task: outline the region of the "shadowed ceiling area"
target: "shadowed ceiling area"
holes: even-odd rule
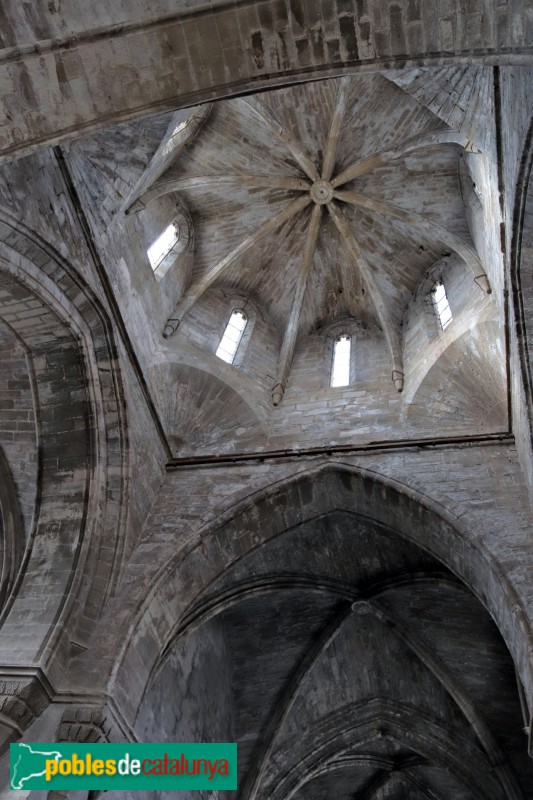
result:
[[[217,669],[220,689],[233,709],[233,734],[239,746],[239,799],[320,800],[333,794],[341,800],[424,798],[447,800],[526,798],[531,768],[522,745],[522,717],[513,662],[489,614],[466,587],[434,559],[393,532],[355,514],[337,511],[292,528],[245,556],[214,583],[183,620],[177,641],[155,680],[139,713],[140,726],[159,695],[187,663],[193,643],[222,637]]]

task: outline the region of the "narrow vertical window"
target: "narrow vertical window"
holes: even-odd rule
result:
[[[153,270],[155,271],[166,257],[173,249],[179,240],[179,228],[175,223],[171,223],[160,235],[147,250],[147,254]]]
[[[232,364],[235,358],[236,353],[247,323],[247,319],[244,313],[240,310],[234,310],[231,315],[217,350],[216,355],[227,363]]]
[[[337,387],[348,386],[350,382],[350,365],[351,343],[351,337],[347,335],[342,335],[335,341],[334,348],[333,363],[331,375],[331,387]]]
[[[442,330],[445,330],[453,320],[444,285],[442,281],[438,281],[435,285],[432,291],[433,304],[441,326]]]

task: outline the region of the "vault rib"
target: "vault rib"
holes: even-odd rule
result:
[[[333,115],[328,140],[326,147],[322,172],[322,180],[330,181],[333,173],[342,124],[345,116],[348,98],[348,89],[350,82],[350,78],[345,77],[340,80],[336,105]]]
[[[222,275],[235,260],[243,255],[253,247],[263,238],[298,213],[311,202],[311,198],[307,195],[297,199],[284,208],[247,237],[236,247],[218,262],[194,285],[187,290],[175,309],[172,316],[168,319],[163,332],[164,338],[168,338],[174,334],[179,326],[180,320],[209,287]]]
[[[411,152],[429,147],[436,144],[458,144],[468,152],[479,154],[482,152],[464,134],[451,130],[442,130],[408,138],[394,147],[373,154],[357,161],[337,175],[331,182],[335,188],[345,184],[374,169]]]
[[[358,800],[372,800],[376,795],[377,791],[382,788],[395,777],[399,779],[404,784],[410,784],[414,786],[429,800],[440,800],[425,784],[419,777],[413,774],[413,770],[407,767],[403,768],[400,766],[395,768],[382,778],[381,782],[377,781],[375,785],[369,785],[367,789],[359,796],[358,794]]]
[[[174,114],[163,139],[137,184],[122,206],[121,211],[127,215],[144,207],[140,199],[150,188],[160,176],[164,174],[171,165],[179,156],[183,150],[196,136],[208,118],[213,107],[213,102],[194,108],[188,119],[178,122],[180,112]],[[140,201],[141,205],[137,207]]]
[[[370,800],[378,789],[383,787],[394,775],[399,776],[412,783],[421,791],[428,800],[440,800],[437,796],[426,787],[423,781],[417,776],[414,768],[419,764],[426,765],[425,760],[414,757],[406,759],[403,763],[399,763],[393,758],[378,757],[374,755],[357,755],[347,754],[339,757],[335,756],[331,759],[309,773],[303,786],[320,776],[326,775],[336,770],[345,769],[351,769],[365,766],[376,767],[375,771],[366,784],[357,794],[357,800]],[[298,790],[303,787],[299,786]]]
[[[349,704],[336,711],[336,727],[325,731],[327,738],[317,741],[309,727],[306,732],[311,734],[311,746],[299,760],[293,762],[290,768],[284,772],[270,796],[274,800],[289,800],[316,774],[333,761],[352,753],[354,747],[380,738],[385,735],[399,743],[407,744],[416,755],[406,761],[407,765],[423,761],[429,766],[433,765],[449,771],[457,777],[477,800],[497,797],[501,800],[501,794],[494,792],[494,777],[489,769],[486,775],[488,761],[475,746],[476,753],[470,762],[465,763],[463,750],[449,737],[448,729],[433,717],[416,710],[414,706],[410,706],[383,698],[375,698],[355,704]],[[327,755],[332,739],[339,740],[342,746],[332,755]],[[363,728],[363,738],[347,743],[348,737],[358,733]],[[374,730],[365,730],[370,724]],[[326,750],[325,758],[321,753]],[[440,738],[439,733],[446,737]]]
[[[371,297],[390,350],[392,363],[392,379],[398,391],[403,391],[403,366],[400,342],[400,338],[392,321],[388,310],[375,281],[370,267],[345,215],[334,203],[328,203],[327,208],[342,238],[362,277]]]
[[[357,800],[372,800],[381,789],[384,789],[387,784],[394,777],[396,773],[394,769],[391,769],[390,771],[384,774],[383,773],[371,776],[366,785],[357,795]]]
[[[283,396],[294,353],[298,331],[302,305],[304,299],[309,272],[313,261],[323,208],[319,205],[315,205],[312,211],[300,267],[288,322],[285,332],[278,362],[275,384],[272,389],[272,401],[274,406],[278,406]]]
[[[344,603],[342,609],[332,618],[326,624],[313,644],[304,654],[288,681],[282,693],[266,726],[260,751],[254,759],[254,765],[248,771],[240,796],[241,800],[253,800],[257,795],[264,772],[273,749],[278,734],[298,695],[303,682],[309,674],[320,657],[338,634],[343,624],[352,616],[352,606]]]
[[[395,759],[389,756],[378,755],[374,753],[364,753],[352,752],[350,748],[346,748],[341,751],[336,753],[329,758],[321,762],[318,767],[312,768],[306,777],[307,782],[316,778],[337,770],[353,767],[368,767],[375,768],[377,772],[384,772],[389,773],[394,771],[403,770],[420,765],[426,765],[429,763],[424,758],[415,756],[410,756],[406,758],[400,763]]]
[[[490,760],[493,771],[497,776],[508,800],[524,800],[524,796],[514,777],[505,757],[491,731],[468,694],[439,657],[433,654],[421,636],[376,598],[371,598],[363,603],[355,603],[354,607],[365,606],[413,652],[439,682],[447,692],[461,711],[474,731],[479,741]]]
[[[340,754],[337,753],[329,759],[324,761],[317,767],[310,771],[307,777],[307,782],[321,776],[326,775],[333,771],[354,767],[375,767],[377,771],[391,771],[397,766],[397,762],[389,756],[378,755],[373,753],[351,753],[348,749]],[[410,761],[414,761],[411,757]]]
[[[319,579],[296,573],[266,574],[242,581],[232,587],[201,601],[186,614],[172,641],[172,645],[194,632],[204,624],[226,610],[249,599],[281,591],[308,591],[335,597],[340,601],[356,602],[372,597],[379,597],[392,590],[407,586],[424,585],[457,586],[458,581],[445,572],[433,572],[420,571],[400,573],[392,577],[385,576],[380,580],[374,581],[369,585],[356,588],[335,579],[323,578]]]
[[[411,767],[407,767],[403,770],[403,774],[413,786],[423,793],[429,800],[440,800],[440,797],[428,788],[422,778],[417,773],[415,768]]]
[[[245,104],[248,110],[251,109],[262,121],[267,123],[276,137],[285,145],[309,179],[314,182],[319,179],[319,174],[315,165],[306,153],[302,147],[282,125],[276,118],[271,110],[255,97],[248,97],[246,98],[237,98],[236,102]]]
[[[209,185],[218,186],[250,186],[254,188],[267,188],[284,189],[290,191],[309,191],[312,182],[300,178],[268,175],[238,174],[228,175],[211,175],[176,178],[168,177],[157,182],[134,203],[125,214],[137,213],[145,208],[151,201],[170,193],[193,189]]]
[[[338,597],[343,609],[325,627],[315,642],[302,658],[289,680],[266,726],[258,758],[254,759],[256,768],[248,773],[241,795],[241,800],[251,800],[256,797],[260,782],[280,729],[298,694],[303,682],[320,656],[338,633],[343,623],[354,613],[354,609],[368,611],[365,600],[385,595],[390,591],[402,586],[428,583],[435,586],[435,581],[456,585],[456,581],[445,573],[427,573],[422,571],[415,573],[407,572],[387,577],[380,581],[374,581],[366,587],[356,588],[331,579],[317,579],[313,577],[289,574],[277,574],[254,577],[203,601],[187,615],[172,641],[172,647],[181,638],[194,632],[203,624],[229,608],[248,599],[284,590],[298,591],[305,589]]]
[[[437,223],[415,212],[410,212],[390,203],[372,198],[355,191],[337,191],[333,194],[336,199],[355,206],[399,220],[430,236],[432,240],[437,239],[453,250],[462,258],[472,271],[475,281],[483,291],[490,294],[491,290],[488,278],[483,268],[477,252],[460,237]]]

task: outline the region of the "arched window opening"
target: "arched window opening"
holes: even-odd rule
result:
[[[154,273],[162,263],[165,258],[172,252],[179,241],[179,228],[175,222],[169,224],[156,240],[152,244],[147,250],[147,254]]]
[[[216,352],[217,356],[227,363],[232,364],[235,358],[236,353],[244,332],[247,322],[247,318],[242,310],[234,310],[231,315],[219,345]]]
[[[443,282],[440,280],[433,286],[432,294],[433,304],[442,329],[445,330],[452,322],[453,318]]]
[[[350,385],[350,365],[351,343],[351,337],[345,334],[337,338],[334,347],[333,363],[331,375],[331,387],[341,387]]]

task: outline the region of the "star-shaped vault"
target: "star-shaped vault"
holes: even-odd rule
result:
[[[238,241],[192,280],[165,326],[163,335],[166,339],[175,333],[182,319],[208,289],[225,278],[244,256],[273,241],[291,224],[303,237],[290,287],[290,307],[284,321],[284,331],[272,393],[272,402],[276,407],[283,397],[302,324],[302,315],[309,283],[313,282],[313,270],[324,270],[324,257],[317,258],[317,244],[328,217],[337,232],[337,243],[352,273],[356,273],[360,292],[370,298],[373,314],[385,337],[390,355],[392,380],[399,392],[405,387],[402,355],[400,292],[391,291],[391,274],[383,276],[370,255],[368,226],[362,242],[350,209],[380,221],[372,240],[383,238],[383,226],[396,231],[398,223],[403,234],[415,239],[422,238],[433,243],[436,258],[442,250],[455,252],[471,271],[473,280],[486,292],[490,292],[490,284],[476,251],[464,230],[459,233],[434,215],[430,217],[368,191],[364,179],[370,175],[394,169],[396,163],[422,152],[430,154],[447,145],[454,145],[474,153],[481,152],[468,137],[431,118],[413,126],[416,132],[386,143],[385,147],[366,153],[363,146],[354,159],[345,164],[350,147],[344,147],[341,159],[339,153],[342,142],[353,137],[361,98],[357,94],[357,85],[349,76],[334,81],[328,81],[331,110],[327,127],[322,130],[323,147],[315,148],[314,159],[287,123],[283,124],[273,108],[256,96],[229,101],[234,107],[234,118],[245,118],[248,126],[269,134],[275,167],[268,172],[220,171],[203,152],[192,170],[189,163],[186,175],[180,167],[182,160],[193,156],[197,141],[205,132],[212,110],[209,105],[198,108],[184,121],[172,121],[166,136],[145,173],[123,207],[126,213],[138,212],[158,198],[170,193],[219,192],[222,200],[228,191],[246,190],[252,204],[259,195],[274,196],[276,209],[258,227],[238,237]],[[401,289],[405,289],[405,280],[399,269],[396,279]],[[280,147],[286,151],[288,162],[280,156]],[[238,138],[240,125],[235,125],[234,135]],[[321,132],[317,123],[317,140]],[[419,245],[420,250],[432,249]]]

